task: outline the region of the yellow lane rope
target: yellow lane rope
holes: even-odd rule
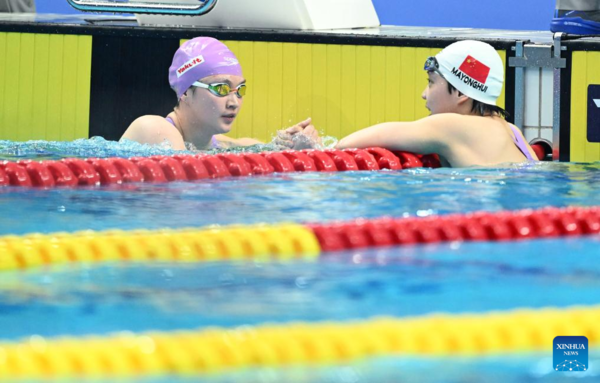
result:
[[[59,233],[46,235],[36,234],[21,236],[0,236],[0,271],[4,270],[25,269],[39,266],[82,262],[135,261],[174,261],[189,262],[252,259],[270,259],[317,258],[320,252],[320,246],[312,231],[300,225],[292,224],[243,226],[218,227],[205,229],[120,231],[116,230],[101,232],[88,231],[72,233]]]
[[[194,374],[229,370],[247,367],[283,367],[287,365],[307,365],[338,363],[364,358],[388,355],[435,356],[475,356],[489,354],[541,351],[551,352],[553,337],[561,335],[576,335],[588,337],[590,347],[600,347],[600,306],[560,309],[527,309],[504,312],[453,315],[443,314],[400,319],[382,318],[350,323],[298,323],[227,329],[211,328],[196,331],[158,332],[141,334],[123,333],[105,337],[98,337],[45,339],[38,336],[33,336],[19,343],[0,343],[0,380],[13,379],[65,378],[111,378],[141,376]]]

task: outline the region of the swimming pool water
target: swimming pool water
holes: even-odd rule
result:
[[[26,338],[32,334],[50,337],[65,335],[101,335],[124,331],[143,332],[153,330],[193,329],[214,326],[225,328],[270,323],[361,320],[379,316],[407,317],[437,313],[474,313],[528,307],[566,307],[597,304],[600,285],[600,269],[596,261],[599,238],[518,242],[499,245],[485,243],[453,244],[332,253],[315,262],[261,263],[255,262],[233,263],[222,262],[197,265],[178,264],[79,266],[5,274],[0,281],[0,339],[15,340]],[[403,381],[426,382],[458,382],[475,381],[498,382],[557,382],[569,377],[554,375],[551,369],[551,344],[547,352],[500,355],[478,358],[390,357],[337,366],[293,367],[288,369],[264,368],[191,378],[171,377],[134,380],[141,382],[386,382]],[[594,368],[594,360],[590,359],[590,372],[576,376],[594,381],[598,375]]]
[[[326,367],[275,369],[259,369],[210,377],[189,379],[170,377],[144,381],[146,383],[165,383],[169,382],[184,383],[212,383],[255,382],[274,383],[283,382],[306,383],[360,383],[364,382],[391,383],[454,383],[475,382],[498,383],[533,383],[542,382],[547,383],[570,382],[596,382],[600,374],[593,371],[594,367],[600,364],[600,353],[590,353],[590,370],[584,373],[570,373],[558,374],[551,369],[552,359],[548,355],[541,353],[524,354],[516,356],[500,356],[477,358],[376,358],[368,361],[351,364]]]
[[[563,307],[600,304],[600,268],[597,261],[599,237],[589,237],[497,243],[457,243],[326,253],[318,261],[262,262],[219,262],[200,264],[115,264],[64,266],[4,274],[0,279],[0,340],[19,340],[34,334],[45,336],[107,334],[119,331],[194,329],[209,326],[230,327],[270,323],[362,320],[379,316],[409,317],[438,313],[478,313],[519,308]],[[268,176],[211,180],[192,183],[134,184],[106,187],[38,189],[0,188],[0,235],[83,230],[180,228],[217,225],[289,222],[322,222],[386,216],[399,217],[532,208],[600,205],[600,164],[538,163],[489,168],[455,169],[417,169],[400,171],[278,174]],[[553,374],[544,363],[551,355],[551,344],[548,353],[498,356],[487,358],[381,358],[350,365],[308,368],[262,369],[191,378],[161,377],[139,381],[174,382],[182,381],[221,382],[247,381],[266,382],[369,382],[558,381],[570,376]],[[61,158],[65,152],[52,152],[46,143],[40,152],[27,145],[18,152],[3,152],[5,158]],[[592,367],[589,372],[577,376],[587,380],[598,379]],[[118,147],[106,151],[105,155],[118,155]],[[590,365],[599,357],[592,352]]]
[[[503,168],[447,169],[418,169],[399,171],[277,174],[267,176],[234,178],[223,180],[205,180],[193,183],[143,184],[127,184],[118,186],[69,189],[25,190],[13,187],[0,189],[0,206],[5,213],[0,220],[0,234],[23,234],[31,232],[120,229],[197,227],[215,224],[219,225],[288,222],[320,222],[389,216],[397,217],[457,213],[485,210],[492,211],[537,208],[548,206],[589,206],[600,205],[600,164],[568,164],[541,163],[533,165],[515,165]]]
[[[508,243],[499,246],[487,243],[450,244],[331,253],[314,262],[221,262],[193,265],[166,263],[147,265],[137,264],[70,267],[6,274],[0,282],[0,339],[18,339],[33,334],[45,336],[104,334],[119,331],[143,332],[152,330],[191,329],[208,326],[226,327],[300,321],[344,321],[384,316],[407,317],[441,312],[452,313],[477,313],[526,307],[535,308],[599,304],[600,267],[595,264],[600,238],[563,240],[542,240]]]

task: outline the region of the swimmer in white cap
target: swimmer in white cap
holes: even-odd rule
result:
[[[495,104],[504,83],[504,66],[500,57],[493,47],[488,44],[477,41],[460,41],[450,45],[437,55],[428,59],[424,68],[427,72],[428,84],[422,94],[431,115],[413,122],[392,122],[375,125],[356,132],[340,140],[336,147],[341,149],[350,148],[384,147],[392,150],[407,151],[423,154],[438,153],[443,165],[453,167],[482,166],[538,159],[525,140],[519,129],[505,121],[506,112]],[[295,134],[301,132],[300,126],[287,129],[288,134]]]

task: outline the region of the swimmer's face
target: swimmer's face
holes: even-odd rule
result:
[[[438,73],[430,70],[427,75],[428,77],[428,84],[422,94],[422,98],[426,101],[426,107],[432,114],[447,113],[455,113],[457,106],[457,96],[458,92],[454,92],[450,93],[448,90],[448,82]]]
[[[199,88],[195,88],[191,100],[191,104],[195,123],[211,134],[220,134],[227,133],[231,130],[233,122],[235,121],[243,103],[243,98],[239,98],[235,91],[233,91],[225,96],[221,97],[212,93],[209,89]],[[205,84],[212,84],[223,83],[228,84],[231,89],[236,90],[240,85],[245,84],[246,80],[242,76],[228,75],[215,75],[206,77],[199,81]]]

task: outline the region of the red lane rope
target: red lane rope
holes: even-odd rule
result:
[[[120,158],[111,158],[65,159],[57,161],[38,161],[25,160],[16,162],[4,161],[0,162],[0,186],[42,187],[46,188],[117,184],[131,182],[162,183],[176,181],[192,181],[208,178],[218,178],[269,174],[276,172],[335,171],[395,169],[396,170],[423,167],[437,168],[441,166],[439,158],[436,154],[422,155],[406,152],[394,152],[381,148],[369,148],[365,149],[327,150],[322,151],[312,150],[276,152],[204,155],[185,155]],[[531,145],[537,151],[539,145]]]
[[[482,212],[467,214],[396,219],[388,218],[380,218],[372,220],[361,219],[357,221],[307,225],[317,236],[323,251],[335,251],[364,248],[462,241],[507,241],[525,239],[587,235],[600,233],[600,207],[579,207],[557,208],[548,207],[538,210],[503,211],[494,213]]]
[[[233,177],[268,174],[278,172],[333,171],[370,170],[390,169],[395,170],[426,166],[431,167],[439,167],[440,163],[437,155],[419,155],[403,152],[391,152],[382,148],[368,148],[366,149],[326,150],[322,151],[312,150],[275,152],[204,155],[185,155],[120,158],[111,158],[65,159],[57,161],[35,161],[27,160],[15,162],[5,161],[0,162],[0,186],[42,187],[46,188],[117,184],[132,182],[162,183],[176,181],[194,181],[199,179]]]

